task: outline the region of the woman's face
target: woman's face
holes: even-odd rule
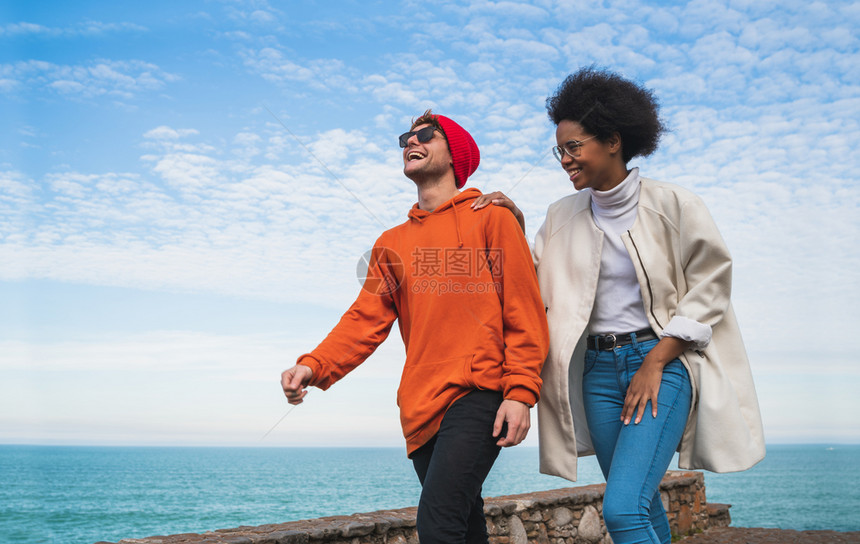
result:
[[[557,125],[556,138],[559,147],[567,149],[577,156],[573,157],[568,153],[562,153],[561,165],[577,190],[588,188],[600,191],[607,191],[621,183],[627,175],[627,170],[622,158],[620,137],[616,134],[605,141],[601,141],[588,132],[577,121],[563,120]]]

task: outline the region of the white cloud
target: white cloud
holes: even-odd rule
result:
[[[382,230],[402,221],[414,197],[410,182],[405,191],[399,166],[385,161],[398,159],[398,153],[378,163],[379,148],[361,134],[335,130],[320,134],[307,145],[316,158],[303,151],[303,164],[255,165],[256,153],[246,153],[248,146],[264,148],[271,136],[243,131],[234,137],[235,154],[203,143],[188,142],[198,131],[160,126],[144,134],[156,151],[145,155],[145,163],[151,165],[150,175],[65,173],[49,175],[37,183],[11,171],[4,177],[2,198],[31,210],[27,221],[10,222],[9,234],[0,250],[6,265],[2,272],[3,279],[44,278],[84,283],[199,292],[216,292],[285,300],[320,300],[317,286],[331,284],[322,300],[346,300],[356,295],[355,263]],[[43,185],[43,199],[23,190],[27,184]]]
[[[371,92],[376,100],[380,102],[396,103],[397,104],[410,107],[419,107],[423,102],[418,93],[414,91],[412,85],[401,82],[389,82],[380,76],[375,76],[364,81],[372,87]]]
[[[287,84],[291,82],[300,82],[317,91],[331,91],[337,89],[343,89],[349,91],[355,91],[354,79],[358,78],[358,72],[338,59],[320,59],[308,60],[301,58],[297,55],[286,53],[272,47],[266,47],[258,50],[246,49],[241,53],[245,66],[252,72],[272,83]]]
[[[45,26],[37,24],[25,22],[18,23],[9,23],[1,27],[0,28],[0,35],[11,36],[33,34],[49,34],[57,32]]]
[[[65,31],[68,33],[86,35],[100,35],[108,33],[143,32],[147,32],[149,28],[133,23],[124,22],[120,23],[106,23],[98,21],[85,21],[75,28]]]
[[[492,2],[488,1],[486,2],[472,2],[469,6],[469,10],[472,14],[481,15],[489,15],[505,20],[513,20],[521,22],[526,21],[532,22],[545,20],[549,15],[547,11],[536,5],[509,1]]]
[[[107,23],[96,21],[85,21],[66,27],[51,27],[39,24],[27,22],[9,23],[0,28],[0,36],[14,37],[21,36],[58,37],[87,36],[97,36],[109,33],[140,32],[146,32],[147,28],[134,23]]]
[[[555,48],[540,41],[531,39],[512,38],[504,39],[495,38],[479,42],[477,50],[481,53],[491,51],[494,57],[500,54],[512,59],[530,59],[538,61],[550,63],[556,60],[558,56],[558,52]]]
[[[163,125],[147,131],[144,135],[144,138],[156,140],[177,140],[185,137],[199,134],[198,130],[190,129],[174,129],[167,126]]]
[[[255,10],[248,15],[248,19],[254,23],[263,24],[268,24],[273,22],[277,20],[275,15],[268,11],[257,9],[259,10]]]
[[[19,172],[10,171],[0,172],[0,202],[5,201],[11,201],[16,204],[21,204],[32,197],[34,191],[32,186],[28,184],[25,176]]]
[[[228,16],[237,23],[249,23],[256,26],[271,27],[280,28],[280,22],[284,15],[283,11],[276,9],[267,0],[253,0],[249,2],[231,2],[225,6],[225,10]]]
[[[154,64],[135,60],[122,61],[104,60],[93,61],[82,65],[61,65],[43,61],[29,60],[0,66],[0,74],[6,75],[5,79],[15,81],[14,85],[6,85],[8,90],[18,92],[26,90],[36,95],[43,89],[49,89],[63,96],[76,99],[90,99],[104,96],[129,99],[144,92],[162,89],[169,83],[178,80],[177,76],[163,71]]]

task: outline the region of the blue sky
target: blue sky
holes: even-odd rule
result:
[[[396,137],[427,107],[453,117],[473,133],[482,151],[482,163],[469,185],[508,192],[524,210],[532,239],[549,204],[573,190],[550,152],[555,132],[545,113],[544,102],[568,73],[592,64],[610,68],[655,90],[670,131],[653,157],[631,162],[648,177],[679,183],[705,198],[735,258],[734,302],[749,349],[769,442],[860,442],[860,367],[857,363],[860,292],[860,164],[855,143],[860,140],[860,5],[850,1],[535,2],[285,2],[212,0],[180,2],[5,2],[0,13],[0,443],[235,445],[402,445],[394,398],[404,352],[396,332],[363,366],[327,392],[315,391],[264,440],[259,439],[287,410],[278,375],[323,338],[357,293],[356,263],[382,230],[402,222],[415,197],[414,185],[403,177]]]

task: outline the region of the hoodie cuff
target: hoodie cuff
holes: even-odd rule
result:
[[[304,354],[299,357],[296,363],[309,367],[311,369],[312,373],[311,379],[308,385],[320,387],[317,384],[321,374],[321,366],[318,360],[317,360],[310,354]]]
[[[678,338],[682,340],[693,342],[696,349],[704,349],[709,345],[712,335],[712,329],[710,325],[704,324],[688,318],[680,316],[674,316],[669,323],[663,330],[660,336],[664,337],[668,336]]]
[[[507,391],[503,398],[506,400],[513,400],[521,402],[527,405],[531,408],[537,403],[538,397],[529,389],[522,387],[513,387]]]

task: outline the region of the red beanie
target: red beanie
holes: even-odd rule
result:
[[[457,123],[443,115],[435,115],[445,134],[452,159],[453,167],[457,188],[461,188],[465,185],[467,178],[475,172],[480,162],[480,155],[478,147],[471,135]]]

